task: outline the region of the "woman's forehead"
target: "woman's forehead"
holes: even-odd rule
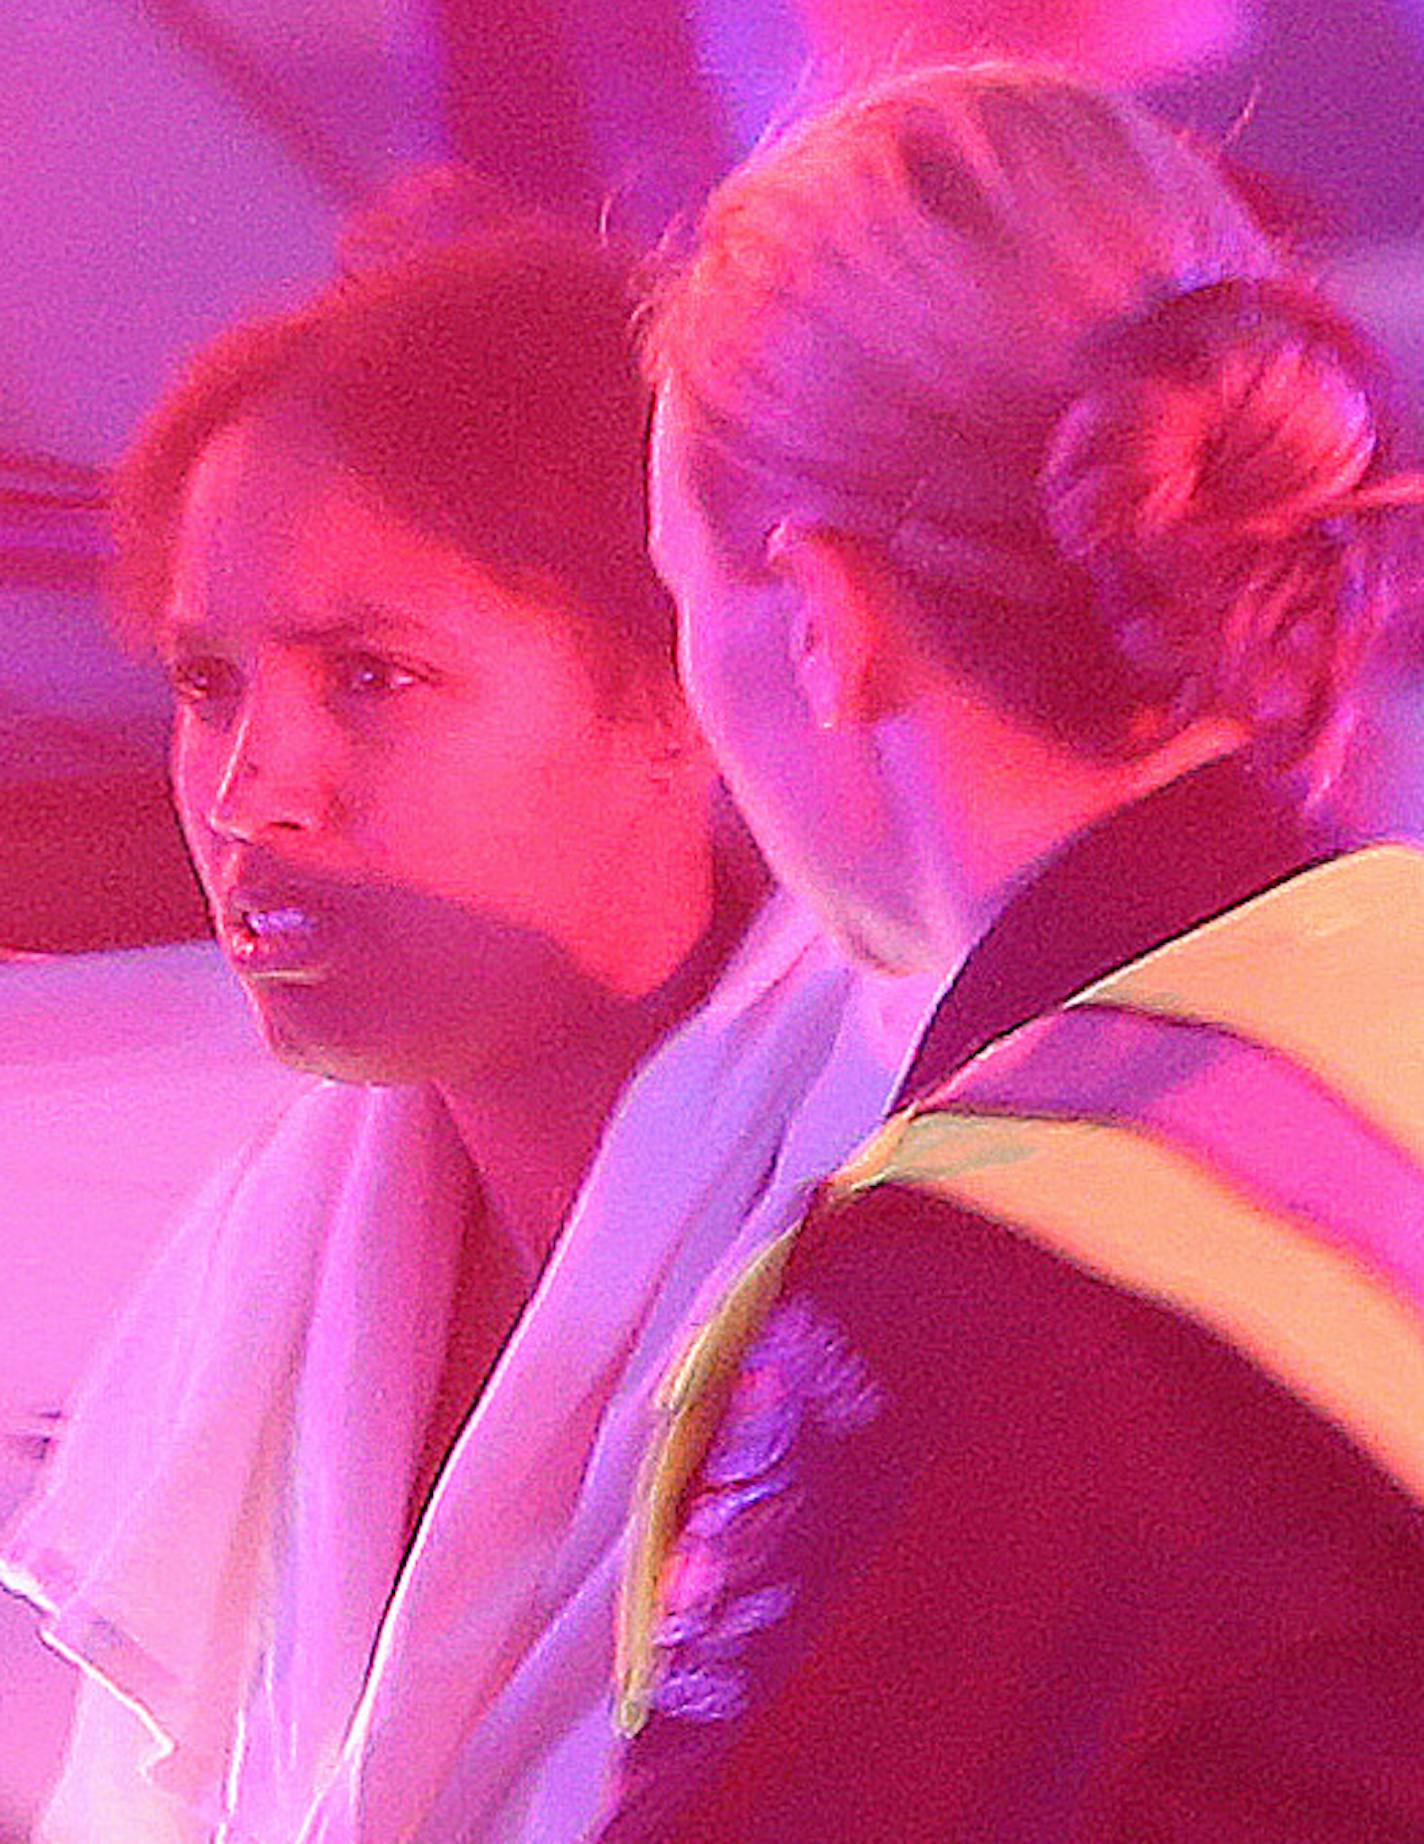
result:
[[[201,454],[188,483],[175,549],[168,625],[260,624],[299,633],[330,628],[429,630],[454,645],[481,615],[528,619],[532,608],[462,551],[402,519],[340,456],[315,425],[282,418],[246,418],[219,432]]]

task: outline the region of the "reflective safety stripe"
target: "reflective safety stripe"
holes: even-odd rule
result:
[[[1082,992],[1073,1003],[1107,1003],[1214,1024],[1273,1047],[1318,1077],[1424,1165],[1424,856],[1411,847],[1393,845],[1370,848],[1307,871],[1133,963]]]
[[[635,1498],[630,1557],[620,1600],[617,1642],[615,1728],[626,1737],[637,1734],[646,1721],[654,1673],[654,1646],[660,1577],[676,1536],[676,1520],[684,1491],[702,1462],[739,1366],[777,1296],[783,1267],[796,1238],[796,1229],[783,1233],[750,1264],[664,1383],[658,1396],[659,1430],[643,1470]]]
[[[1182,1312],[1225,1339],[1343,1430],[1424,1504],[1424,1323],[1399,1287],[1283,1216],[1262,1208],[1178,1149],[1128,1129],[1086,1122],[930,1113],[911,1119],[886,1149],[877,1171],[863,1164],[844,1193],[887,1182],[915,1186],[997,1220],[1093,1274]]]
[[[1302,1223],[1315,1238],[1353,1255],[1424,1303],[1424,1169],[1370,1120],[1312,1074],[1274,1049],[1214,1026],[1097,1004],[1078,1006],[1036,1021],[1004,1041],[952,1083],[932,1105],[956,1113],[993,1113],[1118,1125],[1175,1147],[1261,1207]]]

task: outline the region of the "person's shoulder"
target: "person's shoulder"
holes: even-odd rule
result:
[[[842,1196],[825,1196],[810,1212],[792,1247],[783,1276],[783,1291],[812,1297],[887,1375],[914,1375],[919,1386],[962,1407],[975,1377],[990,1379],[999,1416],[1015,1408],[1040,1414],[1049,1387],[1055,1400],[1073,1399],[1075,1414],[1094,1411],[1117,1424],[1129,1399],[1139,1414],[1183,1420],[1211,1415],[1214,1401],[1259,1393],[1265,1402],[1289,1396],[1234,1347],[1183,1312],[1102,1277],[1024,1230],[973,1210],[917,1184],[885,1182]]]
[[[946,1492],[1021,1494],[1024,1480],[1039,1511],[1071,1507],[1074,1525],[1172,1549],[1248,1547],[1264,1531],[1273,1554],[1298,1543],[1341,1560],[1362,1542],[1390,1554],[1401,1542],[1414,1558],[1413,1577],[1424,1584],[1424,1511],[1347,1436],[1220,1335],[1174,1308],[1103,1279],[1016,1230],[915,1187],[885,1183],[814,1211],[793,1248],[783,1276],[784,1296],[808,1301],[865,1364],[887,1401],[887,1436],[928,1455],[927,1491],[936,1471]]]

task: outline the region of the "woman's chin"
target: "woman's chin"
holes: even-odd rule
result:
[[[355,1084],[383,1086],[418,1082],[427,1079],[426,1059],[404,1047],[371,1033],[369,1016],[340,1017],[330,1005],[303,1004],[304,993],[296,989],[264,990],[248,992],[263,1038],[272,1055],[287,1067],[309,1075]]]

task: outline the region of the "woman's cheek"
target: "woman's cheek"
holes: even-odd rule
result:
[[[205,818],[214,808],[221,768],[217,753],[210,744],[205,749],[201,731],[196,734],[194,722],[181,711],[175,718],[169,753],[169,780],[174,803],[182,828],[192,849],[196,850]]]
[[[748,643],[741,657],[731,661],[725,691],[729,713],[744,751],[780,780],[796,776],[810,737],[809,715],[794,673],[787,646],[777,644],[775,635],[760,634]]]

